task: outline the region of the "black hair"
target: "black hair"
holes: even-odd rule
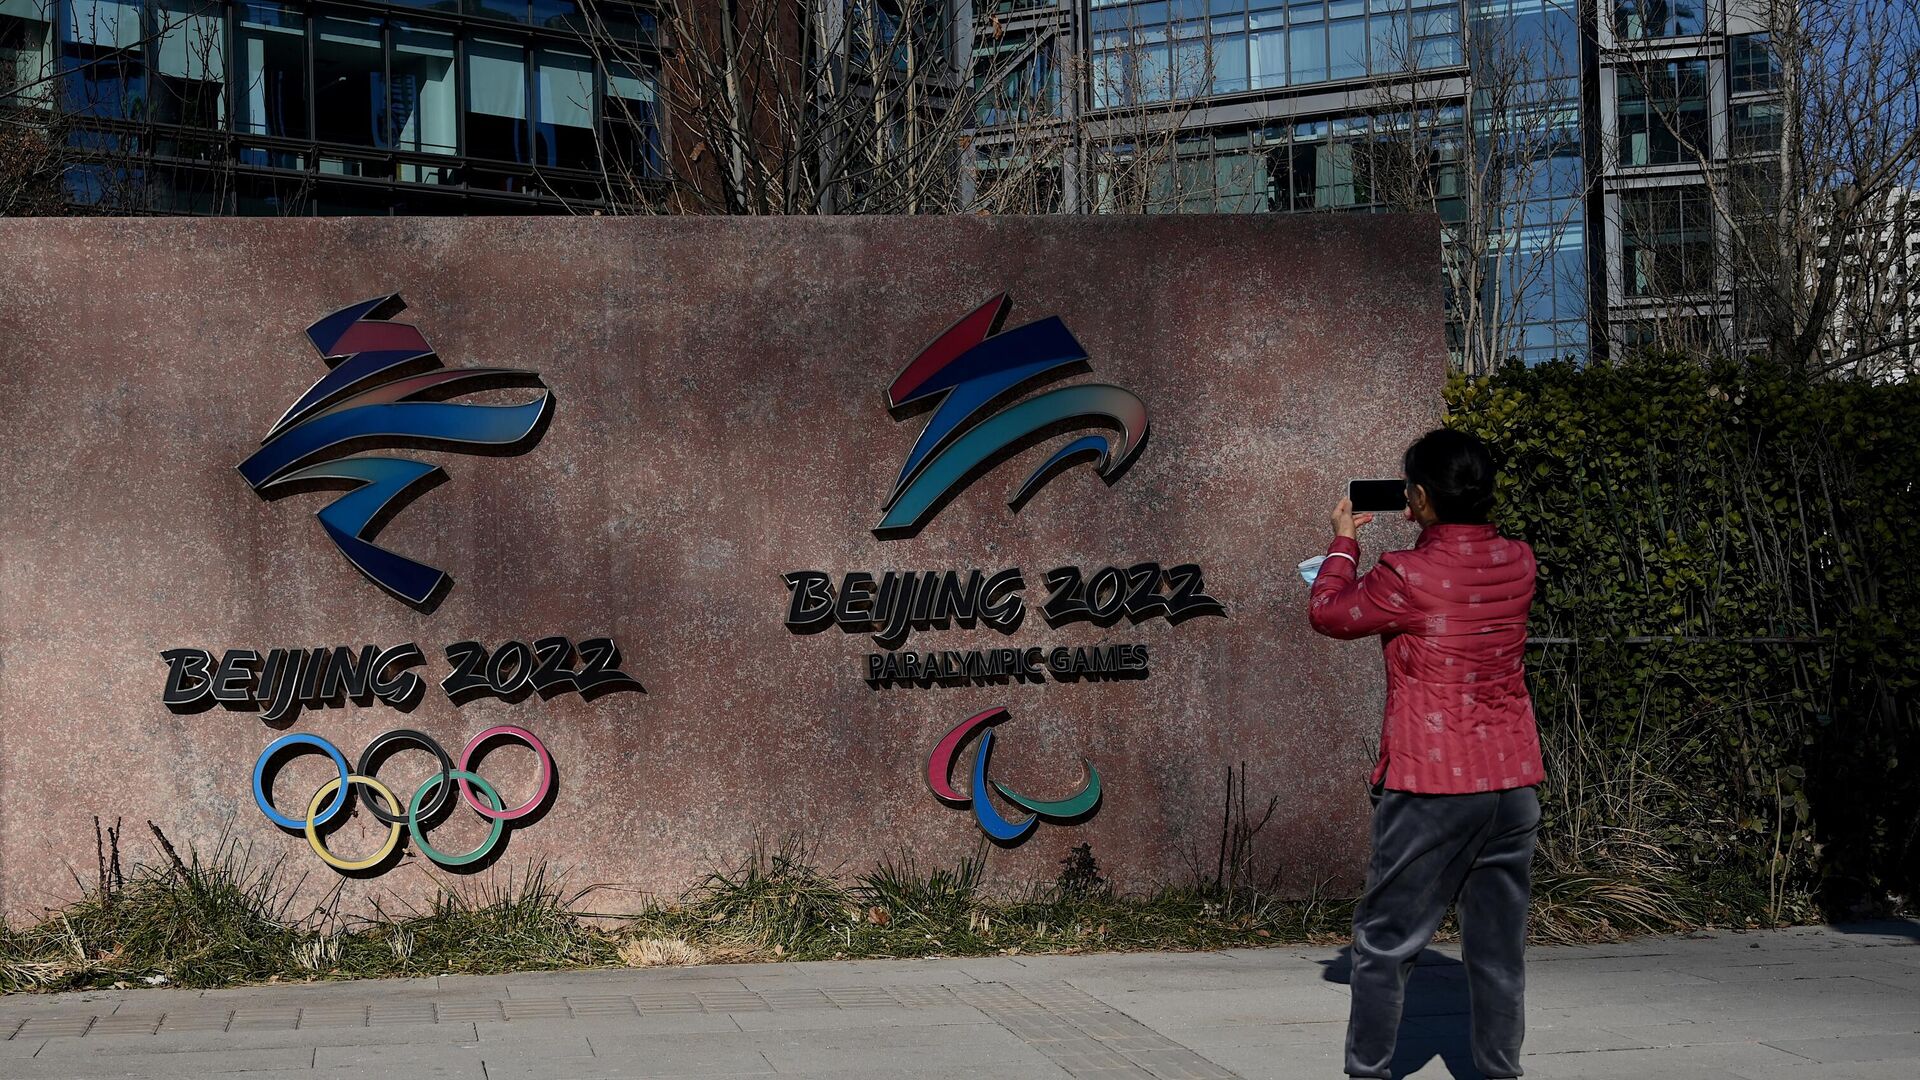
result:
[[[1442,429],[1430,432],[1409,446],[1403,460],[1404,475],[1409,484],[1424,488],[1439,521],[1448,524],[1486,524],[1493,505],[1496,469],[1488,446],[1477,437],[1458,431]]]

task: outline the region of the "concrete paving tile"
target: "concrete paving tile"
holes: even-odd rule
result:
[[[252,1071],[312,1068],[314,1049],[313,1048],[249,1049],[93,1056],[78,1061],[68,1058],[41,1058],[8,1064],[7,1080],[33,1080],[44,1077],[57,1077],[66,1080],[118,1080],[122,1078],[151,1078],[155,1080],[196,1080],[200,1077]]]
[[[686,992],[737,991],[745,988],[738,969],[723,974],[710,968],[607,970],[580,972],[552,972],[490,977],[500,981],[491,985],[498,996],[547,999],[575,994],[631,993],[638,990],[668,990]]]
[[[1579,994],[1592,993],[1603,996],[1617,996],[1606,992],[1627,988],[1645,990],[1657,988],[1686,988],[1712,985],[1719,981],[1692,970],[1680,970],[1670,967],[1611,970],[1596,970],[1565,965],[1544,970],[1539,965],[1530,965],[1527,975],[1528,994]],[[1447,975],[1464,983],[1464,969],[1455,969],[1460,975]]]
[[[50,1040],[44,1039],[26,1038],[0,1042],[0,1063],[33,1059]],[[4,1071],[0,1071],[0,1076],[4,1075]]]
[[[1890,1061],[1847,1063],[1819,1063],[1809,1062],[1797,1065],[1785,1065],[1746,1067],[1735,1070],[1742,1080],[1911,1080],[1920,1074],[1920,1057]]]
[[[474,1060],[488,1062],[557,1062],[594,1057],[593,1049],[586,1038],[570,1034],[550,1034],[544,1037],[510,1041],[470,1042],[447,1044],[417,1044],[386,1046],[322,1046],[315,1049],[315,1067],[341,1067],[356,1065],[403,1071],[411,1066]]]
[[[441,1024],[369,1029],[306,1029],[279,1031],[162,1033],[150,1036],[90,1036],[86,1038],[57,1040],[43,1052],[47,1056],[78,1058],[106,1055],[148,1054],[186,1052],[214,1052],[231,1049],[259,1050],[337,1045],[378,1047],[415,1044],[431,1046],[476,1041],[477,1033],[473,1024]]]
[[[1545,1027],[1529,1024],[1524,1040],[1524,1053],[1551,1054],[1574,1052],[1611,1051],[1650,1048],[1661,1044],[1602,1028],[1575,1026]],[[1457,1041],[1463,1044],[1469,1038],[1467,1026],[1463,1024],[1458,1029]]]
[[[1765,1044],[1821,1063],[1883,1061],[1901,1059],[1920,1059],[1920,1031],[1910,1030],[1906,1032],[1807,1039],[1769,1039]],[[1920,1015],[1910,1021],[1910,1029],[1920,1029]]]
[[[897,1066],[874,1069],[865,1067],[837,1068],[825,1071],[783,1072],[776,1074],[783,1080],[1071,1080],[1072,1074],[1050,1062],[1015,1063],[996,1062],[989,1074],[973,1066],[950,1067],[936,1062],[924,1062],[903,1071]]]
[[[1247,1047],[1274,1047],[1324,1044],[1338,1046],[1343,1045],[1347,1025],[1345,1020],[1282,1024],[1252,1024],[1230,1027],[1190,1027],[1160,1026],[1155,1029],[1178,1044],[1186,1046],[1211,1058],[1213,1050]]]
[[[1571,1055],[1549,1056],[1523,1058],[1523,1067],[1529,1080],[1621,1080],[1625,1077],[1647,1077],[1659,1080],[1742,1080],[1742,1074],[1721,1067],[1684,1062],[1666,1062],[1652,1072],[1617,1072],[1613,1064],[1575,1058]],[[1423,1070],[1419,1077],[1443,1076],[1449,1073]],[[1463,1076],[1477,1076],[1477,1072],[1462,1072]]]
[[[1114,1007],[1147,1025],[1176,1024],[1193,1027],[1238,1026],[1244,1024],[1345,1020],[1351,1008],[1348,999],[1319,987],[1289,988],[1274,989],[1259,988],[1179,991],[1140,990],[1106,996],[1105,1000]]]
[[[1871,972],[1862,973],[1859,977],[1867,981],[1886,986],[1912,994],[1920,993],[1920,973],[1910,973],[1895,971],[1889,973]]]
[[[1581,1027],[1590,1025],[1618,1031],[1625,1028],[1671,1024],[1683,1020],[1670,1007],[1613,1001],[1583,1004],[1576,1006],[1545,1006],[1538,1003],[1530,991],[1526,1007],[1526,1017],[1529,1029],[1558,1026]]]
[[[1748,1043],[1559,1053],[1524,1054],[1523,1065],[1530,1075],[1538,1062],[1542,1075],[1566,1075],[1618,1077],[1659,1077],[1663,1080],[1673,1071],[1696,1070],[1717,1070],[1728,1071],[1747,1066],[1802,1064],[1809,1059],[1764,1045]]]
[[[881,1013],[868,1010],[798,1010],[790,1012],[773,1011],[729,1014],[741,1031],[805,1031],[850,1030],[866,1028],[921,1028],[951,1025],[979,1026],[993,1023],[987,1014],[970,1006],[958,1004]]]
[[[541,1032],[563,1032],[590,1038],[605,1036],[624,1036],[642,1038],[663,1034],[740,1031],[731,1014],[716,1014],[695,1012],[645,1014],[616,1018],[596,1016],[562,1023],[540,1024],[512,1021],[483,1022],[472,1025],[481,1042],[522,1039]]]
[[[249,1071],[224,1075],[221,1080],[365,1080],[371,1074],[364,1065],[342,1068]],[[483,1066],[477,1063],[464,1062],[427,1066],[412,1065],[404,1074],[404,1080],[488,1080]]]
[[[774,1071],[763,1054],[736,1041],[709,1041],[692,1045],[680,1041],[614,1057],[603,1055],[590,1060],[571,1059],[563,1062],[545,1063],[520,1060],[487,1063],[487,1080],[635,1080],[639,1078],[742,1075],[771,1075]]]
[[[789,1031],[748,1033],[745,1042],[761,1052],[777,1071],[820,1071],[842,1066],[911,1068],[917,1065],[937,1064],[943,1067],[1046,1060],[1015,1035],[993,1025],[945,1025],[928,1027],[869,1028],[838,1031]]]
[[[1721,1042],[1778,1042],[1783,1039],[1820,1039],[1867,1035],[1909,1033],[1920,1029],[1920,1012],[1907,1011],[1896,1013],[1874,1013],[1827,1017],[1781,1018],[1766,1020],[1732,1020],[1646,1025],[1605,1025],[1608,1029],[1651,1046],[1694,1045]]]
[[[1344,1053],[1343,1044],[1337,1041],[1326,1045],[1302,1045],[1223,1047],[1209,1049],[1205,1057],[1216,1065],[1249,1080],[1306,1080],[1317,1077],[1340,1077]]]
[[[740,983],[750,989],[802,986],[869,986],[883,984],[891,986],[942,985],[1034,977],[1024,966],[1008,958],[1004,963],[989,958],[975,961],[948,960],[854,961],[835,961],[808,963],[757,964],[737,972]],[[984,979],[973,973],[974,969],[991,975]]]

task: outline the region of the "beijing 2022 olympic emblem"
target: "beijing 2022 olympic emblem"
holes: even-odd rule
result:
[[[444,572],[371,543],[384,520],[444,473],[438,466],[399,457],[346,455],[376,446],[416,445],[472,453],[522,453],[537,443],[550,419],[554,399],[534,371],[498,368],[442,369],[434,351],[418,328],[390,320],[406,307],[399,294],[350,305],[315,322],[305,333],[332,370],[312,385],[274,424],[259,449],[237,468],[255,492],[267,497],[317,484],[350,486],[350,490],[316,514],[324,529],[349,562],[382,588],[416,606],[427,606],[449,580]],[[542,392],[530,401],[508,405],[453,404],[443,398],[510,386],[537,386]]]

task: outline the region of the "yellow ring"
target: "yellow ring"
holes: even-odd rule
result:
[[[323,801],[340,786],[340,778],[334,777],[326,782],[316,793],[309,805],[305,827],[305,835],[314,852],[327,864],[341,870],[354,871],[371,868],[386,858],[396,848],[404,827],[398,823],[391,824],[389,838],[375,854],[363,860],[353,861],[344,860],[329,852],[318,837],[314,819]],[[397,817],[400,813],[397,800],[391,791],[375,778],[355,774],[348,777],[349,783],[366,786],[386,801],[389,813]]]

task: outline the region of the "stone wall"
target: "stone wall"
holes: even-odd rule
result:
[[[1279,799],[1258,857],[1287,889],[1356,882],[1364,850],[1364,781],[1382,696],[1377,648],[1313,636],[1295,563],[1324,549],[1327,510],[1349,476],[1396,475],[1399,450],[1438,421],[1444,358],[1436,227],[1427,217],[1340,218],[0,220],[0,912],[17,919],[71,898],[95,869],[94,816],[125,822],[128,855],[150,858],[146,820],[205,855],[227,842],[306,871],[314,895],[337,882],[299,832],[275,827],[256,805],[250,781],[262,748],[290,731],[319,734],[353,760],[376,734],[398,726],[428,732],[457,757],[470,736],[502,723],[535,731],[556,762],[554,791],[479,864],[441,869],[404,836],[394,856],[345,883],[352,904],[408,898],[545,861],[612,910],[679,889],[755,845],[800,834],[826,865],[856,869],[900,852],[943,863],[977,850],[984,832],[971,808],[935,799],[926,773],[937,741],[967,718],[1000,705],[990,776],[1038,801],[1080,791],[1090,762],[1103,786],[1094,814],[1039,822],[1024,843],[986,848],[999,883],[1051,879],[1068,848],[1084,840],[1121,885],[1138,888],[1214,870],[1227,767],[1246,761],[1251,804]],[[415,445],[359,453],[444,466],[446,480],[393,514],[374,542],[452,576],[426,605],[403,602],[354,569],[314,516],[337,491],[261,498],[237,469],[327,366],[305,332],[327,314],[396,292],[444,367],[530,368],[552,398],[550,416],[512,453],[486,456]],[[886,499],[931,410],[890,412],[888,385],[941,332],[1002,291],[1012,300],[1002,333],[1057,315],[1089,359],[1018,401],[1067,385],[1110,384],[1144,402],[1150,432],[1129,461],[1071,463],[1013,511],[1008,495],[1052,451],[1107,428],[1058,424],[955,492],[913,535],[876,536]],[[300,649],[419,644],[423,690],[409,712],[343,695],[276,719],[225,703],[166,707],[167,650]],[[1026,616],[1010,633],[986,624],[920,629],[889,651],[867,633],[789,628],[789,572],[955,571],[1020,569]],[[449,643],[533,641],[612,637],[637,687],[448,699]],[[1169,620],[1150,600],[1117,617],[1049,622],[1047,571],[1194,564],[1225,611]],[[870,654],[984,651],[984,661],[1111,645],[1082,664],[1143,661],[1146,673],[874,686]],[[269,769],[273,804],[297,819],[334,766],[305,753]],[[506,742],[475,766],[514,805],[535,791],[536,757]],[[375,852],[388,833],[361,808],[323,839],[345,858]],[[485,838],[484,821],[457,807],[427,834],[435,849],[458,853]],[[412,750],[376,770],[403,803],[435,769]],[[496,406],[539,399],[538,385],[447,399]],[[952,783],[966,796],[977,735],[958,755]],[[988,801],[1013,822],[1025,813],[996,794]],[[1377,539],[1406,543],[1405,525],[1387,525]]]

